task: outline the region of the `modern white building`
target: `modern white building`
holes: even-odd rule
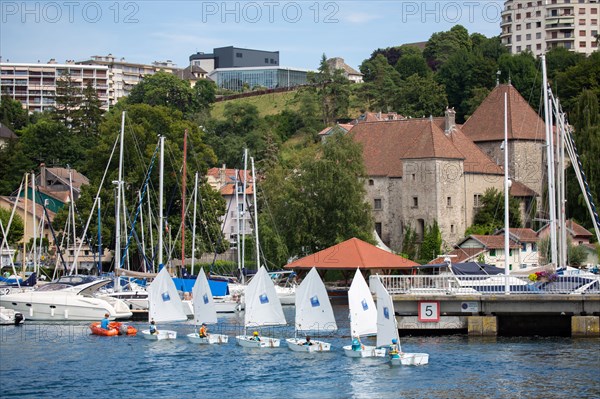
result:
[[[36,63],[20,63],[0,62],[0,93],[21,102],[24,108],[30,112],[40,112],[54,108],[57,83],[63,76],[69,74],[73,82],[83,90],[89,84],[95,88],[103,109],[107,110],[109,106],[109,72],[107,66],[99,65],[77,65],[72,60],[64,64],[59,64],[53,59],[46,64]]]
[[[540,55],[553,48],[563,47],[572,51],[590,54],[598,49],[598,41],[600,0],[507,0],[504,4],[501,22],[501,36],[502,44],[506,46],[511,54],[515,54],[530,50],[535,55]]]

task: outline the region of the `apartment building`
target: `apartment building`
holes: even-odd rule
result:
[[[110,53],[106,56],[93,56],[88,60],[77,62],[80,65],[101,65],[108,68],[110,87],[108,97],[111,106],[115,104],[120,98],[128,96],[133,88],[146,76],[152,75],[161,70],[170,73],[178,73],[179,69],[172,61],[168,60],[164,62],[160,61],[156,61],[151,64],[144,64],[128,62],[123,58],[117,58]]]
[[[537,56],[553,48],[563,47],[573,51],[589,54],[598,49],[598,37],[600,14],[600,0],[507,0],[504,4],[501,22],[501,38],[502,42],[512,54],[530,51]]]
[[[0,62],[0,93],[21,102],[24,108],[30,112],[41,112],[54,108],[57,83],[64,75],[70,75],[73,82],[83,90],[89,84],[95,88],[103,109],[109,109],[109,72],[107,67],[102,65],[77,65],[72,61],[68,61],[64,64],[59,64],[53,59],[46,63],[20,63]]]

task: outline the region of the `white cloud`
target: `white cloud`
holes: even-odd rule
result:
[[[380,16],[365,12],[351,12],[346,14],[341,15],[341,19],[346,22],[360,24],[368,23],[374,20],[383,18]]]

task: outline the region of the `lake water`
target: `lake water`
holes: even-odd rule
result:
[[[55,324],[30,322],[20,327],[0,326],[0,397],[35,398],[227,398],[544,398],[600,398],[600,339],[542,338],[473,338],[462,335],[438,337],[402,337],[402,349],[407,352],[425,352],[430,354],[429,364],[421,367],[390,367],[384,359],[351,359],[343,354],[342,346],[350,343],[346,306],[334,306],[340,330],[326,340],[333,345],[332,352],[307,354],[291,352],[282,341],[282,347],[262,350],[241,348],[235,344],[235,334],[242,332],[243,314],[219,317],[219,326],[212,326],[211,332],[223,331],[231,337],[228,345],[195,345],[188,342],[184,335],[193,331],[193,324],[185,323],[169,326],[179,332],[178,340],[156,342],[143,339],[141,335],[130,337],[102,337],[90,335],[87,323]],[[293,327],[264,330],[265,335],[283,338],[293,336]],[[294,307],[283,307],[288,323],[293,324]],[[140,328],[147,328],[146,323],[131,323]]]

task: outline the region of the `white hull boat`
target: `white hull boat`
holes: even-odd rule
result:
[[[217,313],[233,313],[238,312],[244,309],[244,303],[239,301],[234,300],[228,297],[213,297],[216,310]]]
[[[229,338],[227,335],[210,333],[207,337],[200,337],[198,333],[193,333],[187,335],[188,340],[192,343],[197,344],[227,344]]]
[[[177,338],[177,332],[172,330],[161,330],[156,334],[151,334],[149,330],[143,330],[142,335],[145,339],[154,341],[165,340],[173,340]]]
[[[357,358],[376,357],[385,357],[387,353],[386,348],[380,348],[373,346],[364,346],[359,350],[353,350],[351,345],[343,347],[345,355],[349,357]]]
[[[133,315],[129,308],[124,302],[114,298],[107,297],[101,298],[93,295],[101,287],[111,282],[111,280],[97,280],[92,282],[73,286],[59,283],[52,283],[46,284],[34,290],[20,293],[0,296],[0,305],[21,313],[29,320],[42,321],[51,321],[78,320],[85,321],[102,319],[107,312],[111,320],[127,320]]]
[[[306,340],[297,338],[290,338],[286,339],[289,349],[296,352],[304,352],[306,353],[330,351],[331,349],[331,344],[323,341],[315,340],[311,340],[311,345],[306,345]]]
[[[24,322],[24,318],[22,313],[14,311],[13,309],[8,309],[0,306],[0,325],[18,325]]]
[[[255,340],[253,336],[242,335],[244,336],[236,336],[236,340],[237,344],[243,347],[250,348],[273,348],[280,347],[280,339],[267,337],[260,337],[260,341]]]
[[[428,364],[429,354],[425,353],[400,353],[398,357],[391,357],[390,361],[392,365],[415,366],[423,365]]]

